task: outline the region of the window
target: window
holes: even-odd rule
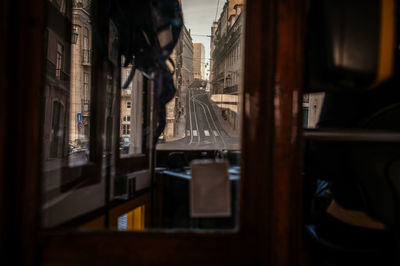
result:
[[[289,211],[298,207],[296,203],[297,193],[287,196],[285,183],[290,184],[292,180],[300,179],[295,176],[287,182],[286,175],[275,173],[276,179],[269,178],[272,168],[268,158],[263,163],[263,154],[273,152],[273,145],[277,143],[263,142],[255,143],[254,136],[263,138],[270,132],[264,128],[269,128],[270,124],[251,123],[251,117],[257,121],[257,116],[266,114],[264,100],[270,104],[268,97],[262,98],[258,96],[267,91],[272,93],[272,89],[267,81],[265,86],[256,86],[247,92],[245,102],[251,115],[245,117],[245,130],[251,134],[245,136],[248,141],[244,154],[247,178],[241,203],[247,209],[241,217],[241,224],[246,228],[238,234],[222,234],[208,233],[201,236],[185,233],[184,237],[180,234],[171,233],[167,234],[117,234],[97,232],[86,233],[82,232],[53,232],[41,231],[36,256],[41,259],[40,263],[47,264],[83,264],[93,259],[97,262],[117,260],[121,262],[126,259],[127,263],[138,261],[145,265],[147,261],[154,264],[161,264],[169,259],[171,264],[189,264],[195,255],[205,264],[215,261],[215,250],[222,249],[218,256],[218,260],[223,266],[225,261],[252,265],[263,264],[269,261],[276,261],[276,265],[288,265],[288,258],[293,255],[289,262],[298,261],[298,252],[290,252],[299,244],[296,224],[300,219],[299,214]],[[258,84],[262,84],[264,78],[270,81],[268,74],[274,73],[265,71],[268,67],[254,67],[255,76],[250,71],[246,72],[246,80],[253,80]],[[268,32],[264,26],[268,22],[274,22],[275,16],[266,16],[265,21],[257,18],[249,21],[254,24],[247,26],[255,29],[255,35],[260,36]],[[23,188],[14,190],[24,198],[34,198],[36,192],[30,189],[37,181],[27,178],[26,183],[17,184]],[[258,14],[275,14],[261,1],[255,1],[253,5],[249,5],[249,19]],[[91,244],[95,241],[106,244],[106,246],[115,245],[114,249],[105,252],[98,258],[98,254],[104,250],[105,245],[93,245],[93,249],[83,254],[80,243]],[[272,45],[265,44],[261,46],[263,38],[254,38],[254,46],[248,48],[249,56],[256,57],[260,51],[252,48],[268,49]],[[283,180],[279,183],[284,189],[281,194],[285,198],[271,202],[273,181],[278,181]],[[24,208],[30,204],[22,204],[24,210],[28,212],[30,217],[36,214],[34,208]],[[181,255],[172,255],[177,242],[181,249]],[[154,248],[149,259],[148,252],[142,251],[149,245]],[[280,223],[270,223],[274,220],[287,222],[283,228]],[[284,147],[283,153],[287,158],[291,151]],[[23,214],[22,210],[13,210],[12,214],[16,213]],[[15,231],[20,228],[27,228],[17,223]],[[282,245],[274,245],[275,240],[282,241]],[[269,34],[265,39],[272,39],[275,35]],[[25,232],[24,237],[31,238],[31,234]],[[269,252],[258,252],[269,248],[273,249]],[[68,256],[61,255],[68,249]],[[254,8],[263,8],[259,13]],[[278,249],[283,245],[288,249]],[[285,36],[291,36],[296,34],[285,34]],[[289,1],[281,1],[278,3],[286,3]],[[27,117],[35,117],[27,113]],[[84,203],[81,199],[77,204]],[[271,237],[269,232],[275,232]],[[295,183],[291,188],[295,190]],[[272,54],[269,49],[266,53]],[[297,86],[288,86],[289,89]],[[275,208],[268,209],[269,205]],[[22,233],[29,230],[21,230]],[[265,120],[269,120],[266,115]],[[26,190],[26,194],[21,193]],[[288,217],[294,219],[284,219]]]
[[[51,128],[50,145],[50,157],[54,158],[61,157],[62,157],[62,153],[63,131],[63,125],[64,109],[59,101],[54,101],[52,111],[52,124]]]
[[[157,149],[162,150],[168,149],[191,150],[202,149],[221,150],[240,150],[240,128],[241,110],[240,106],[242,86],[242,66],[244,60],[237,55],[237,49],[244,40],[244,16],[236,13],[235,6],[238,2],[243,5],[245,1],[241,0],[228,2],[222,1],[218,4],[208,8],[209,12],[196,12],[195,1],[182,1],[183,14],[191,14],[185,18],[185,24],[183,28],[172,58],[176,67],[175,75],[177,94],[177,100],[167,104],[166,124],[163,135],[157,145]],[[207,81],[207,86],[201,86],[197,80],[204,70],[206,72],[212,73]],[[204,58],[209,61],[205,69],[203,63]],[[196,51],[200,47],[204,47],[201,53]],[[205,35],[211,35],[210,38],[204,38]],[[179,83],[181,76],[183,82]],[[224,6],[223,2],[229,3]],[[202,3],[199,6],[208,4]]]
[[[83,63],[86,64],[90,63],[90,58],[89,41],[89,31],[87,27],[84,27],[83,30]]]
[[[120,118],[121,124],[129,125],[129,134],[126,127],[121,126],[120,137],[130,134],[129,138],[121,144],[120,151],[120,158],[123,158],[129,161],[135,157],[137,159],[139,155],[144,158],[145,156],[147,144],[146,143],[147,139],[144,130],[148,120],[148,113],[145,109],[147,105],[147,91],[145,87],[147,83],[143,76],[142,71],[136,70],[129,84],[125,84],[132,71],[132,66],[130,65],[127,67],[121,67],[121,86],[125,85],[127,89],[121,89],[120,92],[121,99],[120,100]],[[121,60],[122,66],[124,62],[124,59],[122,56]]]
[[[122,127],[122,135],[129,135],[130,133],[130,125],[128,124],[123,124]]]
[[[41,228],[49,228],[58,226],[103,205],[101,189],[105,186],[99,184],[102,176],[99,166],[101,157],[102,147],[98,145],[97,153],[91,153],[91,147],[103,141],[100,135],[105,135],[99,128],[98,123],[91,123],[102,118],[98,112],[97,119],[92,117],[90,112],[91,90],[92,85],[96,85],[96,90],[104,92],[103,84],[98,85],[96,80],[91,85],[91,66],[81,66],[81,45],[88,47],[88,34],[90,30],[90,13],[79,11],[80,15],[71,17],[73,5],[69,4],[70,1],[59,1],[53,0],[52,5],[56,3],[67,9],[64,14],[53,8],[47,8],[48,15],[45,27],[45,34],[47,51],[46,55],[46,65],[44,79],[44,86],[42,90],[43,100],[42,149],[41,196],[43,200],[41,204]],[[85,194],[72,189],[83,182],[83,187],[91,186],[98,196],[94,201],[83,200],[88,204],[83,208],[77,208],[73,207],[63,208],[63,206],[74,206],[74,201],[81,197],[86,198]],[[82,40],[76,38],[73,42],[74,29],[78,30],[83,29]],[[91,138],[92,125],[96,134]],[[86,41],[83,41],[83,34],[85,34]]]
[[[89,74],[85,72],[84,75],[83,91],[83,95],[84,101],[88,101],[89,99]]]
[[[56,77],[59,79],[61,79],[61,73],[63,69],[64,53],[64,48],[62,44],[61,43],[57,43],[57,47],[56,62]]]

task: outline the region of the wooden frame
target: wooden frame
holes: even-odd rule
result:
[[[41,51],[43,43],[40,37],[43,30],[44,7],[42,2],[34,3],[22,0],[20,5],[12,1],[6,1],[8,8],[15,7],[15,17],[8,17],[8,29],[14,21],[21,33],[11,32],[9,43],[15,42],[19,45],[4,47],[11,54],[18,55],[18,59],[6,73],[14,73],[7,78],[6,90],[13,80],[18,80],[14,91],[7,90],[7,99],[14,99],[17,104],[13,109],[9,103],[2,113],[16,111],[16,120],[0,119],[0,123],[9,123],[15,127],[7,132],[7,136],[15,133],[10,142],[0,147],[3,155],[18,148],[7,158],[5,171],[2,175],[1,191],[11,190],[5,196],[8,202],[0,201],[1,206],[6,208],[3,214],[6,218],[3,227],[8,230],[3,241],[9,245],[7,250],[17,251],[12,264],[31,265],[35,262],[44,265],[75,265],[79,264],[108,265],[130,264],[139,265],[307,265],[302,257],[301,216],[301,146],[301,118],[300,114],[303,67],[303,35],[305,0],[247,0],[245,49],[244,108],[242,134],[242,166],[240,216],[240,228],[238,232],[228,233],[208,233],[120,232],[36,231],[38,223],[40,161],[38,156],[31,156],[40,154],[39,124],[39,92],[42,85],[40,77],[43,71]],[[25,135],[21,129],[28,125],[33,134]],[[16,179],[9,178],[10,174],[16,174]],[[23,143],[18,142],[18,137],[23,138]],[[13,62],[9,56],[7,62]]]
[[[0,202],[1,238],[1,245],[0,256],[5,264],[24,265],[32,265],[35,257],[35,246],[37,242],[37,233],[39,201],[39,173],[41,144],[40,139],[40,93],[42,86],[43,60],[43,41],[45,6],[43,1],[36,2],[26,1],[2,1],[1,6],[1,25],[0,29],[1,35],[7,37],[0,45],[2,59],[0,63],[1,75],[1,99],[0,120],[2,131],[0,145],[1,162],[2,166],[0,170],[0,190],[1,198]]]

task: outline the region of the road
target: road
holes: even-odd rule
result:
[[[209,100],[209,92],[202,89],[188,89],[187,93],[186,106],[185,135],[185,137],[179,140],[164,143],[156,145],[158,150],[182,150],[190,149],[215,150],[227,149],[230,150],[238,150],[240,146],[238,134],[231,131],[226,121],[224,121],[218,108]]]

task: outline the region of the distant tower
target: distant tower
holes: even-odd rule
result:
[[[193,45],[194,49],[193,54],[193,67],[194,79],[197,80],[204,80],[205,78],[205,48],[203,44],[201,43],[194,43]]]

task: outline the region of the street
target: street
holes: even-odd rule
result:
[[[240,148],[239,139],[237,132],[233,132],[226,121],[222,117],[220,109],[209,98],[210,94],[203,89],[194,89],[188,89],[186,100],[186,118],[183,122],[185,123],[185,138],[156,145],[158,150],[181,150],[194,149],[217,150],[225,149],[230,150],[237,150]]]

